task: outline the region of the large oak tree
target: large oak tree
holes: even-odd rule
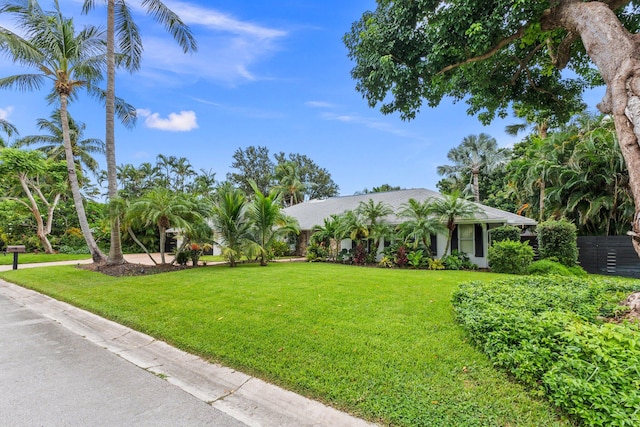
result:
[[[352,74],[359,90],[372,106],[382,103],[381,111],[385,113],[399,112],[404,119],[414,118],[425,100],[429,106],[437,106],[445,96],[467,101],[469,114],[477,114],[485,124],[496,116],[505,117],[512,103],[534,109],[550,110],[556,118],[567,119],[580,103],[584,88],[606,84],[606,95],[598,107],[600,111],[613,116],[620,146],[627,164],[636,211],[632,225],[634,246],[640,254],[640,39],[636,33],[640,18],[640,2],[624,0],[593,1],[571,0],[496,0],[492,1],[458,0],[443,1],[431,0],[379,0],[375,12],[366,12],[345,37],[350,57],[356,61]]]

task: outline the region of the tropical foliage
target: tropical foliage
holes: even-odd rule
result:
[[[51,85],[50,102],[55,101],[59,102],[60,120],[62,127],[62,136],[70,186],[83,235],[95,262],[104,262],[105,258],[95,241],[87,220],[80,188],[71,139],[67,111],[67,104],[77,96],[77,90],[84,89],[96,94],[96,85],[103,77],[104,34],[99,28],[88,26],[76,33],[72,19],[63,17],[56,2],[56,10],[50,13],[43,11],[36,2],[8,2],[0,9],[0,13],[10,13],[26,35],[25,39],[5,28],[0,28],[0,49],[8,53],[14,62],[26,68],[34,70],[32,74],[19,74],[0,78],[0,88],[15,88],[21,90],[38,90],[48,81]]]
[[[472,194],[475,202],[479,203],[481,201],[479,180],[480,182],[480,176],[488,175],[503,165],[510,157],[510,151],[506,149],[499,149],[496,140],[485,133],[477,135],[470,135],[464,138],[462,142],[459,146],[453,148],[448,152],[447,157],[453,164],[440,166],[437,169],[438,174],[444,175],[455,183],[467,183],[464,188],[467,192]]]

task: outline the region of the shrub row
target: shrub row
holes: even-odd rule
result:
[[[602,319],[619,317],[625,310],[618,304],[631,292],[640,290],[640,284],[636,281],[527,276],[486,283],[475,282],[464,284],[454,293],[452,300],[457,318],[469,333],[474,343],[484,351],[497,366],[507,371],[517,379],[548,398],[585,426],[640,426],[640,326],[636,323],[609,323]]]

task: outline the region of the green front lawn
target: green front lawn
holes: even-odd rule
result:
[[[46,293],[147,333],[183,349],[267,380],[372,421],[392,425],[417,426],[528,426],[567,425],[547,403],[535,399],[520,386],[509,381],[506,375],[495,370],[485,356],[469,344],[467,335],[454,320],[450,301],[453,290],[463,281],[493,279],[500,275],[471,272],[396,270],[302,263],[276,263],[265,267],[242,265],[234,269],[224,266],[208,267],[150,276],[114,278],[65,266],[4,272],[0,277]]]
[[[41,263],[62,261],[90,259],[92,257],[88,254],[46,254],[20,253],[18,256],[18,264],[37,263]],[[13,253],[8,253],[4,255],[0,252],[0,265],[12,265],[13,261]]]

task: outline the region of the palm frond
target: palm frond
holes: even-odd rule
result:
[[[182,48],[184,53],[193,52],[197,51],[197,43],[188,26],[184,24],[180,17],[163,4],[160,0],[143,0],[142,5],[153,18],[158,22],[172,35],[174,39]]]

